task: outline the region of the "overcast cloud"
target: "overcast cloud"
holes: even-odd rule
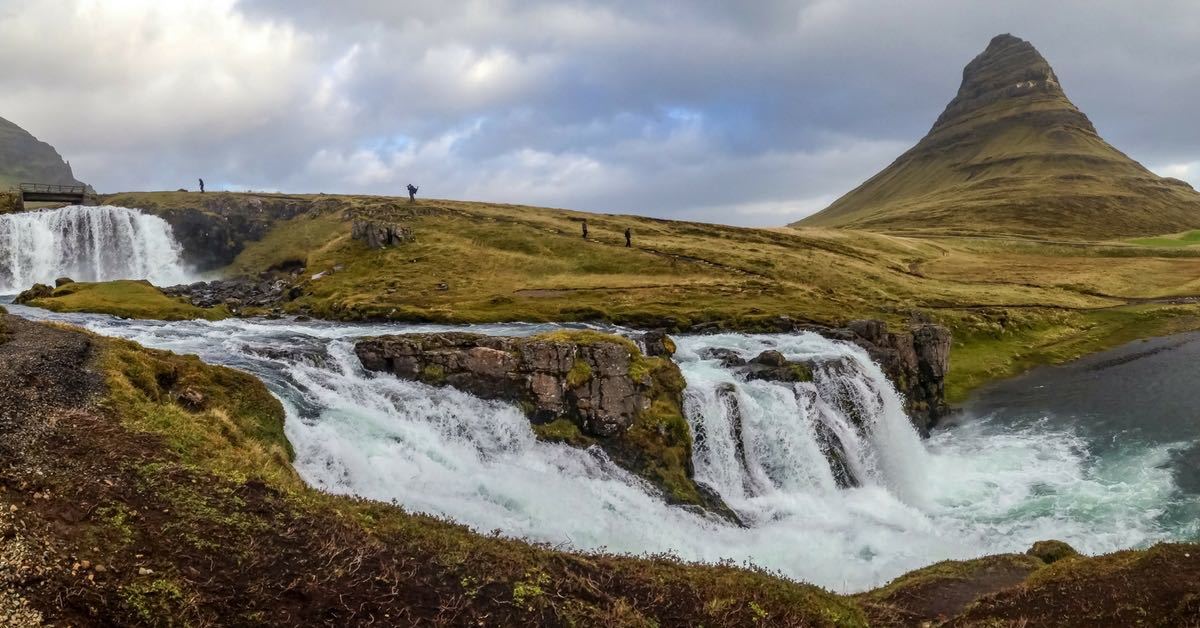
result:
[[[83,179],[103,191],[192,187],[202,175],[212,188],[400,194],[410,181],[429,196],[544,205],[751,225],[781,225],[817,210],[883,167],[924,134],[958,87],[962,68],[997,33],[1010,32],[1031,41],[1052,62],[1068,94],[1111,143],[1158,172],[1200,184],[1200,128],[1194,123],[1200,95],[1200,3],[1188,0],[1154,2],[1010,0],[985,4],[952,0],[569,1],[225,0],[0,0],[0,114],[56,146]]]

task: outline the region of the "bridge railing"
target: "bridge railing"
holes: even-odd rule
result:
[[[20,183],[19,190],[23,193],[40,193],[85,195],[87,192],[87,185],[63,185],[32,183]]]

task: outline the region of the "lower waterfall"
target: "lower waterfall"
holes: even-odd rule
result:
[[[186,282],[191,278],[181,257],[181,248],[173,236],[171,228],[163,219],[128,208],[111,206],[68,206],[62,208],[0,215],[0,294],[16,293],[38,283],[52,284],[57,277],[69,277],[77,281],[105,281],[119,279],[146,279],[158,285],[172,285]]]
[[[356,337],[463,329],[483,334],[524,335],[556,329],[548,325],[520,324],[461,327],[249,320],[163,322],[122,320],[98,315],[58,314],[16,305],[9,310],[21,316],[80,324],[100,334],[117,336],[251,372],[262,378],[287,408],[286,434],[295,448],[295,468],[310,485],[328,491],[395,503],[409,511],[448,517],[483,533],[495,531],[567,549],[633,553],[669,553],[686,560],[746,562],[839,591],[860,591],[935,561],[1026,550],[1036,540],[1059,538],[1090,554],[1194,535],[1196,517],[1185,530],[1163,513],[1194,506],[1195,497],[1181,493],[1166,465],[1172,454],[1171,446],[1141,445],[1099,459],[1085,435],[1033,419],[1020,425],[996,423],[984,416],[921,441],[901,411],[899,396],[859,348],[812,334],[680,336],[676,358],[688,383],[685,408],[696,435],[694,462],[697,479],[714,489],[742,517],[746,527],[664,503],[649,487],[608,460],[602,452],[538,441],[518,407],[362,370],[352,350]],[[814,381],[796,384],[750,381],[701,353],[716,346],[750,357],[767,348],[814,364]]]

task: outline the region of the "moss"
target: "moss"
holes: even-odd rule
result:
[[[196,319],[217,320],[228,318],[231,314],[224,305],[213,308],[198,308],[180,299],[169,297],[147,282],[121,280],[101,283],[70,283],[58,288],[49,297],[33,299],[29,305],[59,312],[79,312],[107,314],[124,318],[171,321]]]
[[[186,624],[182,619],[185,600],[180,586],[174,581],[162,578],[157,578],[146,581],[137,582],[126,587],[123,592],[124,600],[139,623],[151,626],[181,626]]]
[[[146,349],[127,341],[112,339],[98,339],[106,347],[100,364],[111,392],[103,405],[132,430],[156,434],[187,463],[212,466],[236,477],[267,476],[279,484],[294,485],[299,482],[290,464],[294,453],[284,434],[284,411],[279,402],[258,379],[241,372],[205,364],[196,357]],[[181,400],[184,393],[199,395],[201,407],[183,406]]]
[[[590,366],[586,360],[576,358],[573,363],[567,375],[567,385],[571,388],[576,388],[592,380],[593,374]]]
[[[1079,554],[1075,549],[1065,542],[1054,540],[1036,542],[1026,553],[1039,559],[1048,564],[1052,564],[1064,559],[1079,556]]]
[[[1001,554],[977,559],[962,561],[943,561],[905,574],[891,581],[885,586],[860,595],[860,598],[877,602],[884,602],[916,594],[922,589],[931,585],[952,581],[965,581],[989,571],[1007,571],[1035,573],[1047,566],[1041,560],[1033,556],[1017,554]]]
[[[644,358],[638,351],[634,364],[651,380],[650,407],[635,418],[630,428],[618,437],[601,441],[601,446],[625,468],[632,471],[661,489],[668,500],[674,503],[704,505],[704,500],[692,477],[691,459],[692,451],[692,432],[682,410],[682,393],[685,383],[677,367],[665,358]],[[636,376],[632,366],[630,376]]]
[[[595,440],[583,434],[578,425],[570,419],[560,418],[551,422],[542,424],[534,424],[533,429],[538,438],[547,442],[559,442],[578,447],[586,447],[594,444]]]
[[[445,370],[441,365],[433,364],[427,364],[422,370],[420,377],[421,381],[428,384],[439,385],[445,381],[446,377]]]
[[[802,363],[790,362],[788,366],[791,376],[791,381],[796,382],[813,382],[813,372],[810,364]]]
[[[549,575],[539,569],[535,569],[526,573],[524,579],[514,583],[512,594],[513,602],[519,606],[524,607],[528,610],[532,610],[544,601],[542,599],[545,594],[544,588],[549,582]]]

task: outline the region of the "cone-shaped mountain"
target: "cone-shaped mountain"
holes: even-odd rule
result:
[[[1200,227],[1200,195],[1181,180],[1159,177],[1103,140],[1089,119],[1066,96],[1052,67],[1030,43],[1008,34],[995,36],[985,50],[965,67],[961,87],[925,137],[878,174],[798,225],[855,228],[894,231],[954,233],[1005,233],[1074,238],[1101,238],[1174,232]]]

